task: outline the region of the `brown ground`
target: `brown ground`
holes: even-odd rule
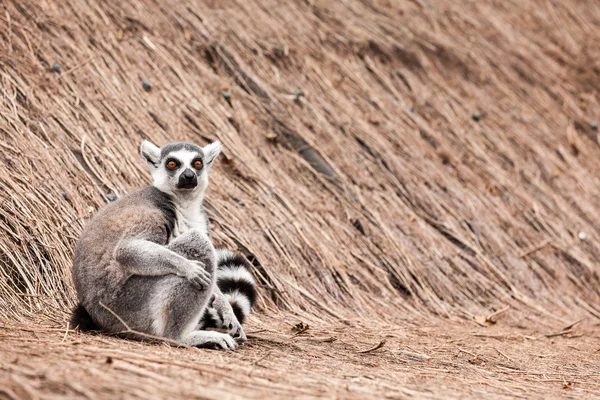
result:
[[[462,0],[329,1],[229,0],[94,1],[90,0],[0,0],[0,325],[0,396],[27,397],[303,397],[598,397],[600,294],[600,155],[596,122],[600,117],[600,4],[591,0]],[[206,203],[216,244],[240,250],[251,262],[260,290],[258,309],[250,324],[251,341],[236,353],[167,348],[66,332],[66,322],[75,297],[70,278],[72,249],[85,221],[114,194],[121,196],[148,182],[147,168],[136,152],[142,137],[160,144],[173,140],[222,141],[225,150],[214,170]],[[291,328],[302,321],[311,327],[297,336]],[[150,92],[141,88],[144,79],[153,84]]]
[[[264,330],[252,324],[249,344],[234,352],[172,348],[168,346],[147,345],[110,338],[71,334],[65,337],[65,331],[33,325],[8,324],[0,328],[0,364],[2,368],[0,398],[51,398],[55,397],[128,398],[376,398],[402,399],[407,398],[600,398],[600,337],[597,326],[557,336],[545,337],[562,332],[535,333],[527,329],[510,328],[484,329],[473,326],[415,325],[370,327],[326,326],[295,334],[285,322],[290,322],[261,317]]]

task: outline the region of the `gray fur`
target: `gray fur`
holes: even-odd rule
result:
[[[182,240],[188,242],[188,236],[197,236],[196,231],[190,230],[185,235],[181,236],[169,244],[166,248],[156,243],[143,239],[136,238],[132,239],[122,240],[116,250],[116,260],[126,271],[128,275],[149,276],[160,276],[171,274],[187,278],[193,285],[202,290],[205,289],[211,285],[211,275],[206,269],[206,264],[201,261],[192,261],[178,254],[171,249],[173,245]],[[198,242],[206,253],[213,251],[207,248],[210,243],[206,238],[206,243]]]
[[[161,148],[160,155],[161,160],[168,156],[170,153],[175,152],[181,150],[185,150],[198,153],[200,158],[203,158],[204,154],[201,147],[191,143],[171,143],[167,144]]]
[[[206,221],[201,209],[201,204],[208,181],[207,164],[196,188],[181,190],[164,178],[160,185],[144,188],[105,206],[89,223],[82,234],[75,249],[73,276],[80,303],[103,332],[120,333],[129,328],[143,335],[127,335],[136,339],[143,339],[145,334],[173,339],[194,346],[216,345],[226,349],[233,349],[237,345],[228,334],[194,330],[215,290],[216,270],[216,254],[207,232]],[[147,141],[140,148],[154,173],[161,173],[162,153],[171,154],[174,149],[192,150],[203,155],[203,149],[191,144],[169,144],[162,150]],[[217,143],[206,147],[213,160],[221,149]],[[241,325],[234,328],[242,332],[241,338],[245,338]]]

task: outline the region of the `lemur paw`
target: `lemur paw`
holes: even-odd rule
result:
[[[215,322],[216,322],[217,328],[225,330],[228,333],[237,341],[240,343],[246,342],[247,338],[242,326],[237,319],[229,302],[222,294],[214,294],[210,304],[209,305],[207,311]]]
[[[210,286],[211,280],[210,273],[206,271],[204,263],[197,261],[188,261],[184,268],[185,277],[195,286],[200,289],[203,290]]]
[[[218,332],[208,331],[195,331],[190,333],[183,338],[182,342],[192,346],[203,348],[219,348],[227,350],[233,350],[237,348],[237,344],[230,335]]]

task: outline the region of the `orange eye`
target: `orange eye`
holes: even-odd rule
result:
[[[175,161],[171,160],[172,161],[169,161],[166,165],[167,168],[171,170],[175,169],[177,167],[177,163]]]
[[[201,169],[203,165],[202,161],[198,160],[194,161],[193,165],[195,169]]]

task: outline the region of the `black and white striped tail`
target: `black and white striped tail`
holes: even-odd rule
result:
[[[217,270],[216,275],[217,281],[217,285],[225,297],[229,302],[236,317],[240,324],[244,322],[245,318],[249,315],[257,297],[257,291],[254,280],[251,273],[249,264],[243,256],[224,249],[217,249]],[[221,318],[216,314],[215,310],[209,306],[203,315],[200,325],[203,329],[210,328],[219,328]]]

